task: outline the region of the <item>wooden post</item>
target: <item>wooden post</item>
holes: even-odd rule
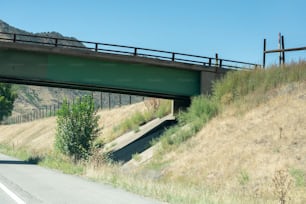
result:
[[[284,40],[284,36],[281,37],[282,45],[281,43],[283,51],[282,54],[282,63],[284,66],[285,62],[285,53],[284,48],[285,50]]]
[[[266,39],[264,39],[263,52],[263,68],[265,68],[266,60]]]
[[[278,42],[278,48],[279,50],[282,49],[281,40],[281,34],[279,31]],[[283,65],[282,64],[282,52],[279,52],[279,66]]]

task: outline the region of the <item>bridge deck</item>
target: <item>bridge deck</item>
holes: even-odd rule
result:
[[[174,99],[186,99],[199,94],[209,92],[212,81],[216,79],[230,68],[240,69],[241,67],[226,64],[225,62],[229,63],[239,63],[246,66],[259,66],[255,64],[204,57],[178,53],[141,48],[73,40],[69,39],[63,39],[4,33],[0,33],[0,72],[0,81],[6,82],[61,87],[114,92]],[[105,49],[105,45],[113,48],[132,49],[132,52],[115,49]],[[94,48],[85,47],[84,44],[94,45]],[[39,39],[36,41],[26,39],[29,37]],[[76,45],[66,44],[68,42],[79,43]]]

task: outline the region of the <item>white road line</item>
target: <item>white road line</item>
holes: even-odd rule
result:
[[[5,186],[1,183],[0,184],[0,188],[6,193],[18,204],[27,204],[22,200],[15,194],[11,191]]]

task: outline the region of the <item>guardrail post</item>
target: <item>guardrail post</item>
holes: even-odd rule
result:
[[[16,40],[16,34],[14,34],[13,37],[13,41],[15,44]]]
[[[215,65],[218,66],[218,53],[216,53],[215,56],[215,61],[216,59]]]
[[[175,53],[172,53],[172,61],[175,61]]]
[[[212,58],[209,58],[209,67],[211,67],[212,63]]]
[[[137,56],[137,48],[134,48],[134,56]]]
[[[58,45],[58,40],[59,39],[55,38],[55,47],[59,46]]]
[[[95,52],[98,52],[98,43],[95,43]]]

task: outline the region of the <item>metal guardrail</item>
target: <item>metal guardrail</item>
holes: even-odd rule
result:
[[[216,54],[216,57],[208,57],[196,55],[174,52],[152,49],[137,47],[104,43],[85,41],[76,40],[67,38],[58,38],[43,36],[24,34],[20,34],[4,32],[0,32],[0,40],[16,43],[31,43],[44,45],[48,46],[59,47],[73,48],[90,51],[104,53],[116,54],[142,57],[151,58],[169,61],[203,66],[207,67],[211,67],[229,69],[247,69],[258,68],[262,67],[261,65],[252,63],[237,61],[233,60],[229,60],[218,58],[218,54]],[[38,39],[36,40],[27,40],[28,36],[32,39]]]

